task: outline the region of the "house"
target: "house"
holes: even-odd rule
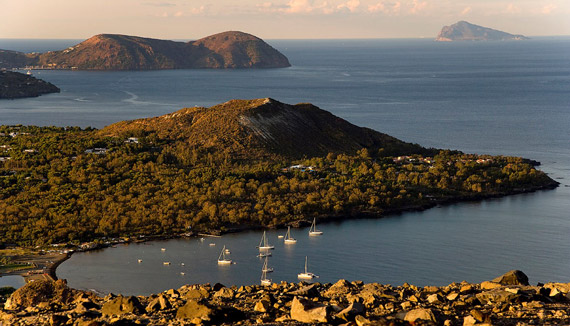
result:
[[[139,143],[139,139],[135,137],[129,137],[126,141],[125,139],[125,143]]]

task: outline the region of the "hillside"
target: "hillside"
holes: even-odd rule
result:
[[[11,99],[31,97],[35,97],[49,93],[59,93],[61,89],[50,83],[36,78],[32,76],[16,72],[6,71],[0,71],[0,99]]]
[[[100,133],[110,136],[133,134],[155,134],[161,139],[179,140],[191,147],[200,147],[215,150],[222,149],[230,154],[248,158],[257,157],[268,157],[274,155],[296,159],[304,157],[326,156],[329,152],[336,153],[354,154],[364,148],[373,151],[383,148],[386,153],[397,155],[430,152],[421,146],[404,142],[385,134],[366,128],[358,127],[326,111],[307,103],[288,105],[269,98],[252,100],[233,100],[207,108],[199,107],[183,109],[174,113],[158,117],[120,122],[104,128]]]
[[[111,34],[102,34],[94,36],[76,45],[60,51],[52,51],[44,53],[25,54],[11,51],[0,52],[2,67],[9,68],[29,65],[52,69],[111,70],[145,70],[168,69],[213,68],[277,68],[290,66],[288,59],[282,54],[260,39],[252,35],[240,32],[232,31],[210,36],[197,41],[185,42],[179,42],[132,36]]]
[[[450,26],[444,26],[436,38],[436,41],[494,41],[517,40],[524,40],[529,39],[522,35],[515,35],[493,29],[472,24],[465,21],[460,21]]]

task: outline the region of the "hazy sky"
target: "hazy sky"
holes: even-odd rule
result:
[[[115,33],[169,39],[193,39],[228,30],[238,30],[254,34],[263,38],[374,38],[435,37],[442,27],[462,20],[512,33],[532,36],[541,35],[570,35],[570,0],[141,0],[0,0],[0,38],[74,38],[81,39],[102,33]]]

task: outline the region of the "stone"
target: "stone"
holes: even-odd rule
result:
[[[50,281],[37,280],[39,281],[30,282],[17,290],[9,297],[4,306],[5,310],[17,310],[32,306],[37,306],[40,302],[45,302],[49,304],[54,303],[60,303],[67,304],[73,302],[75,296],[74,291],[68,288],[67,284],[64,280]]]
[[[183,294],[183,298],[187,300],[199,300],[205,298],[209,298],[210,294],[206,289],[202,288],[197,288],[199,289],[191,289],[187,291]]]
[[[405,314],[404,320],[410,322],[414,322],[419,319],[428,321],[437,322],[436,318],[432,310],[430,309],[423,308],[419,308],[410,311]]]
[[[488,290],[502,287],[503,286],[499,283],[491,281],[485,281],[480,284],[481,291],[482,290]]]
[[[170,309],[173,307],[172,306],[169,300],[163,295],[159,295],[159,296],[151,301],[147,306],[145,310],[148,312],[156,312],[162,310]]]
[[[443,299],[439,294],[435,293],[430,295],[429,295],[426,300],[431,304],[438,304],[443,303]]]
[[[355,286],[346,280],[342,279],[341,279],[331,286],[324,294],[327,297],[336,297],[344,295],[351,293],[351,292],[354,287]]]
[[[467,316],[465,316],[464,319],[463,326],[471,326],[476,324],[477,322],[475,318],[473,316],[469,315]]]
[[[168,289],[170,290],[166,291],[166,295],[170,296],[172,298],[178,298],[180,297],[180,293],[177,291],[173,289]]]
[[[465,284],[467,285],[463,285],[460,289],[460,294],[467,294],[473,292],[474,288],[473,285],[469,284]]]
[[[207,305],[199,303],[193,300],[190,300],[183,306],[178,309],[176,314],[176,318],[181,319],[187,319],[192,320],[198,318],[202,321],[211,321],[215,315],[215,311]]]
[[[259,300],[261,301],[257,301],[254,307],[254,311],[259,312],[266,312],[270,310],[271,306],[271,302],[266,300]]]
[[[370,320],[367,319],[361,315],[357,315],[355,318],[355,322],[357,326],[365,326],[370,324],[371,323]]]
[[[455,292],[452,292],[450,293],[446,296],[447,300],[452,301],[456,300],[459,296],[459,293]]]
[[[470,315],[478,322],[482,323],[486,323],[490,322],[490,317],[486,314],[477,309],[473,309],[470,311]]]
[[[500,289],[496,289],[487,291],[476,294],[476,298],[483,304],[490,302],[491,303],[515,303],[520,300],[520,295],[514,294],[510,292]]]
[[[408,301],[405,301],[400,304],[400,306],[401,306],[403,310],[408,310],[412,308],[413,306],[412,302]]]
[[[528,277],[522,271],[518,270],[512,270],[492,280],[494,282],[499,283],[502,285],[529,285],[528,281]]]
[[[336,317],[337,317],[346,321],[349,321],[354,320],[354,317],[361,314],[365,312],[365,307],[362,303],[355,301],[354,301],[346,308],[337,313]]]
[[[144,311],[144,309],[137,298],[133,296],[129,296],[125,297],[123,296],[119,296],[105,303],[102,308],[101,311],[103,315],[121,315],[130,313],[135,314],[142,314]]]
[[[313,297],[317,297],[321,296],[317,288],[317,284],[313,283],[313,284],[306,286],[301,287],[301,288],[294,291],[288,293],[288,294],[296,296],[302,296],[311,298]]]
[[[215,292],[213,296],[215,298],[227,299],[230,300],[234,298],[235,292],[235,291],[230,288],[224,287]]]
[[[294,297],[291,307],[290,313],[291,319],[301,322],[308,323],[321,322],[325,323],[329,321],[330,317],[330,307],[324,304],[305,299],[304,298]]]

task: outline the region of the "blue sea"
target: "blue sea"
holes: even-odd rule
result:
[[[60,87],[63,92],[30,99],[0,101],[0,124],[21,124],[101,127],[122,120],[162,115],[186,107],[212,105],[236,98],[272,98],[287,103],[310,102],[355,124],[390,134],[403,140],[431,147],[455,149],[471,153],[521,156],[543,162],[540,168],[562,184],[558,189],[489,200],[458,204],[378,219],[348,221],[319,225],[325,235],[309,239],[305,229],[293,229],[299,243],[287,247],[276,237],[285,230],[271,230],[270,237],[277,247],[269,262],[275,269],[273,281],[296,281],[296,274],[302,270],[305,256],[309,257],[310,269],[320,276],[319,282],[333,282],[340,278],[393,284],[442,285],[455,281],[479,282],[491,279],[511,269],[522,269],[533,282],[557,281],[570,282],[570,127],[570,37],[545,37],[518,42],[488,42],[442,43],[419,39],[375,40],[274,40],[268,42],[288,57],[293,67],[282,69],[252,70],[173,70],[130,72],[32,71],[34,75]],[[58,276],[67,279],[72,287],[132,294],[148,294],[188,283],[219,282],[226,284],[250,284],[259,282],[261,262],[255,255],[261,233],[252,231],[201,241],[194,239],[124,246],[95,252],[76,254],[58,268]],[[0,39],[0,49],[31,51],[57,50],[75,44],[77,40],[26,41]],[[223,244],[231,248],[234,265],[220,269],[215,262]],[[167,260],[173,263],[168,266],[161,264]]]

